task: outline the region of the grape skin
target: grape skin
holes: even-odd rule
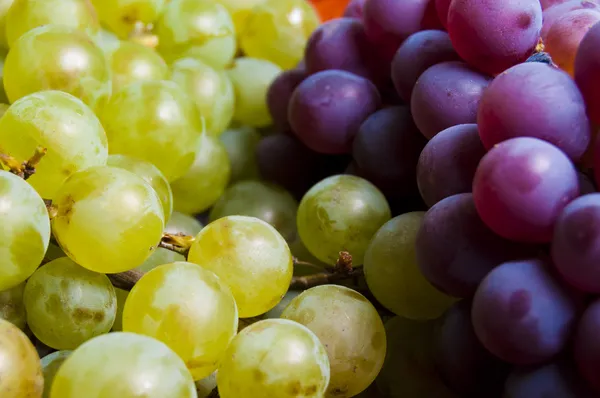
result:
[[[202,229],[204,227],[202,223],[195,218],[191,216],[181,213],[177,212],[173,212],[171,218],[167,224],[165,228],[165,232],[173,234],[182,233],[186,235],[193,236],[197,235]]]
[[[574,77],[578,87],[585,101],[587,108],[588,115],[593,122],[600,123],[600,97],[598,89],[600,82],[597,72],[600,65],[600,56],[596,50],[600,42],[600,22],[591,27],[581,41],[575,60],[575,68]]]
[[[11,288],[1,291],[0,292],[0,319],[3,319],[12,323],[20,329],[25,331],[26,323],[26,313],[23,299],[23,295],[25,286],[25,282]]]
[[[447,29],[447,23],[448,13],[451,2],[451,0],[434,0],[435,2],[436,11],[441,23],[442,23],[443,27]]]
[[[107,26],[121,39],[126,39],[132,31],[136,23],[139,22],[146,24],[154,22],[162,12],[165,5],[168,0],[90,0],[98,14],[100,21]]]
[[[223,5],[230,13],[234,23],[235,27],[237,33],[242,32],[248,18],[251,14],[253,9],[258,6],[265,4],[267,0],[217,0],[218,3]]]
[[[42,369],[44,377],[44,392],[41,398],[49,398],[54,378],[56,374],[66,359],[71,355],[72,351],[66,350],[54,352],[43,357],[41,360]]]
[[[597,336],[600,331],[600,301],[595,299],[587,308],[581,317],[579,321],[574,339],[574,356],[579,372],[596,391],[600,392],[600,379],[598,376],[598,364],[600,364],[600,347]]]
[[[366,4],[366,0],[349,0],[348,4],[344,12],[344,17],[348,17],[361,19],[363,14],[364,5]]]
[[[244,126],[237,128],[231,128],[222,133],[219,138],[225,149],[228,154],[231,172],[229,183],[232,184],[239,181],[259,179],[259,174],[256,149],[262,137],[256,129],[248,126]]]
[[[288,118],[288,113],[289,103],[295,89],[308,75],[304,68],[297,68],[283,71],[276,77],[270,85],[267,94],[267,105],[274,125],[277,130],[281,132],[288,132],[291,128]]]
[[[112,74],[112,82],[113,92],[117,92],[126,86],[137,81],[156,80],[166,79],[169,74],[169,69],[165,61],[153,50],[143,45],[134,42],[126,41],[121,41],[116,49],[110,52],[107,58],[109,62]]]
[[[0,48],[5,49],[9,48],[7,39],[6,34],[6,24],[8,12],[10,9],[14,0],[0,0]]]
[[[122,318],[125,302],[129,294],[128,291],[117,288],[114,288],[117,302],[117,307],[115,319],[111,331],[116,332],[123,330],[122,322]],[[183,262],[185,259],[183,257]]]
[[[594,0],[569,0],[544,9],[543,16],[543,24],[541,32],[541,38],[545,41],[550,30],[555,21],[570,12],[577,10],[591,10],[600,12],[600,4]]]

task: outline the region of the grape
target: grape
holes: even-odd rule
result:
[[[233,117],[237,122],[254,127],[266,127],[272,123],[267,104],[267,94],[270,86],[281,70],[278,66],[266,60],[247,57],[242,57],[235,60],[233,66],[227,71],[235,92],[235,109]]]
[[[395,54],[391,66],[391,75],[396,90],[403,100],[410,102],[413,89],[418,79],[426,70],[432,66],[443,62],[456,61],[460,60],[454,49],[447,33],[439,30],[425,30],[413,34],[404,41]]]
[[[541,32],[541,38],[545,41],[550,30],[555,21],[570,12],[577,10],[592,10],[600,12],[600,6],[596,0],[570,0],[545,8],[543,14],[543,24]],[[543,1],[542,6],[543,8]]]
[[[407,318],[420,320],[437,318],[455,301],[439,291],[424,278],[417,264],[415,256],[415,240],[423,219],[424,212],[410,212],[392,219],[382,226],[372,239],[365,254],[364,266],[365,278],[370,290],[378,301],[394,313]]]
[[[216,371],[209,376],[201,380],[195,381],[195,384],[198,395],[198,398],[209,398],[213,390],[217,388]]]
[[[174,262],[185,261],[185,256],[167,249],[161,248],[159,247],[140,265],[135,268],[136,270],[144,272],[148,272],[158,266]]]
[[[7,321],[0,319],[0,396],[3,398],[41,398],[43,391],[43,378],[40,360],[34,347],[26,335],[14,325]]]
[[[112,81],[113,91],[116,92],[122,89],[129,84],[139,81],[166,79],[169,73],[168,67],[165,61],[153,50],[143,45],[134,42],[126,41],[122,41],[116,49],[109,54],[109,62],[112,74]]]
[[[104,24],[121,39],[126,39],[132,32],[138,23],[148,24],[157,20],[165,5],[169,0],[91,0],[98,14],[100,21]]]
[[[63,351],[57,351],[48,355],[44,356],[41,360],[42,369],[44,377],[44,390],[42,398],[49,398],[52,385],[55,376],[58,371],[66,359],[71,355],[72,351],[65,350]]]
[[[20,329],[25,331],[26,323],[26,313],[23,301],[23,294],[25,286],[25,282],[20,284],[6,290],[0,291],[0,319],[3,319],[12,323]]]
[[[473,185],[473,196],[477,210],[481,218],[495,233],[508,239],[527,242],[550,242],[552,235],[553,227],[560,212],[565,205],[579,195],[578,179],[576,170],[566,155],[554,146],[535,138],[521,137],[499,143],[484,156],[477,169]]]
[[[294,198],[287,192],[277,186],[258,181],[243,181],[233,185],[225,191],[213,207],[210,213],[210,221],[214,221],[220,218],[233,215],[239,215],[255,217],[260,219],[272,225],[288,242],[293,240],[296,235],[296,217],[298,204]]]
[[[183,0],[170,0],[156,25],[156,31],[159,41],[158,50],[169,63],[178,59],[188,57],[197,58],[217,68],[221,68],[227,65],[233,60],[236,50],[235,28],[231,16],[225,7],[213,1]]]
[[[170,182],[184,175],[190,168],[194,160],[196,146],[202,129],[199,115],[193,103],[176,83],[165,81],[141,81],[129,85],[111,97],[100,117],[107,133],[111,153],[129,155],[153,163]]]
[[[49,243],[50,235],[50,224],[45,204],[32,187],[19,177],[6,171],[0,171],[0,214],[3,228],[1,238],[4,258],[0,267],[0,291],[10,289],[24,282],[36,269],[40,265]]]
[[[445,62],[433,66],[426,70],[418,79],[411,96],[411,109],[415,123],[424,136],[430,139],[442,130],[459,124],[476,123],[478,109],[481,97],[491,79],[473,70],[467,65],[461,62]]]
[[[594,184],[590,178],[582,172],[578,172],[578,176],[580,189],[580,194],[581,196],[597,192],[596,188]]]
[[[206,124],[206,128],[210,135],[219,136],[229,125],[233,117],[235,96],[233,85],[225,72],[216,70],[207,64],[197,59],[188,58],[178,60],[172,65],[171,80],[177,83],[189,96],[194,101],[199,112],[203,117]]]
[[[253,9],[257,6],[264,4],[268,0],[217,0],[217,2],[223,5],[229,12],[233,20],[235,27],[236,32],[239,34],[243,29]]]
[[[276,64],[283,69],[290,69],[296,66],[303,56],[307,40],[311,34],[318,26],[320,22],[316,11],[307,0],[269,0],[253,8],[246,21],[244,28],[239,32],[241,48],[247,56],[268,60]]]
[[[426,204],[430,207],[441,200],[455,194],[471,192],[473,179],[477,167],[481,159],[485,155],[486,151],[481,142],[476,124],[463,124],[454,126],[440,132],[429,141],[421,153],[417,164],[417,181],[420,193]]]
[[[167,224],[165,228],[165,232],[172,234],[182,233],[186,235],[195,236],[201,231],[203,227],[202,223],[195,218],[191,216],[181,213],[177,212],[173,212],[172,216],[170,220]]]
[[[490,271],[503,262],[529,257],[536,254],[537,247],[509,241],[497,236],[482,222],[476,210],[472,194],[465,193],[448,197],[435,204],[426,214],[416,240],[416,256],[418,264],[426,279],[443,292],[456,297],[472,297],[481,281]]]
[[[268,109],[276,129],[282,132],[290,131],[291,127],[288,118],[288,113],[289,103],[292,95],[297,86],[307,77],[307,72],[303,69],[297,68],[281,72],[272,82],[267,92],[267,103]]]
[[[113,33],[103,28],[101,28],[97,34],[91,37],[92,41],[102,50],[106,57],[110,57],[112,53],[119,49],[119,48],[123,42]]]
[[[261,135],[254,128],[247,126],[236,128],[231,128],[226,130],[220,136],[220,140],[227,152],[230,163],[231,174],[228,182],[232,183],[244,180],[251,180],[259,178],[259,174],[256,153],[256,148],[261,139]]]
[[[386,350],[386,338],[384,326],[377,312],[371,303],[359,293],[346,287],[334,285],[323,285],[306,290],[294,299],[284,311],[281,317],[303,324],[316,334],[324,345],[330,360],[331,377],[326,396],[338,396],[351,397],[358,394],[369,386],[378,374],[383,364]]]
[[[110,273],[124,272],[141,264],[157,246],[161,238],[164,226],[164,214],[160,200],[153,188],[139,176],[120,168],[103,166],[89,168],[74,174],[62,185],[57,194],[54,204],[57,208],[57,215],[52,220],[52,231],[57,241],[68,256],[78,264],[95,272]]]
[[[8,49],[8,43],[6,35],[6,23],[8,12],[14,0],[0,0],[0,48],[4,49]]]
[[[447,28],[447,23],[448,13],[450,6],[451,0],[435,0],[435,5],[437,14],[440,20],[440,21],[444,28]]]
[[[327,70],[311,75],[299,84],[291,98],[289,106],[289,121],[294,132],[308,147],[318,152],[330,154],[348,153],[351,149],[352,141],[362,122],[380,106],[381,100],[375,86],[368,80],[345,71],[333,70]]]
[[[95,338],[81,346],[69,356],[60,368],[54,379],[50,398],[114,398],[136,398],[142,396],[146,398],[196,398],[195,386],[192,378],[183,361],[163,343],[152,338],[131,333],[117,332]]]
[[[274,398],[295,397],[323,397],[330,378],[329,361],[325,349],[315,334],[299,323],[281,319],[270,319],[261,321],[247,327],[234,338],[219,368],[217,379],[220,396],[224,398],[251,398],[259,396],[266,396]]]
[[[510,67],[526,60],[531,54],[539,39],[542,25],[542,11],[539,0],[452,0],[447,17],[447,29],[454,47],[459,55],[470,65],[488,74],[493,75],[501,72]]]
[[[111,330],[115,332],[121,331],[123,330],[122,321],[122,316],[125,303],[129,293],[128,291],[116,288],[115,289],[117,303],[117,307],[115,319]]]
[[[367,0],[349,0],[345,11],[343,15],[346,17],[349,17],[361,19],[363,15],[363,10]]]
[[[600,391],[600,379],[599,375],[600,353],[600,346],[597,338],[600,331],[600,301],[596,299],[589,306],[582,315],[578,325],[574,340],[574,356],[580,373],[590,384],[597,392]]]
[[[217,138],[203,133],[196,147],[195,160],[191,167],[184,176],[175,181],[171,185],[174,198],[174,207],[176,211],[191,214],[199,213],[209,208],[215,203],[225,190],[228,184],[231,170],[227,153],[224,147]]]
[[[237,303],[240,317],[245,318],[260,315],[273,308],[281,299],[288,289],[293,272],[292,257],[288,246],[283,237],[269,224],[257,218],[244,216],[227,216],[210,223],[197,235],[189,252],[188,260],[214,272],[230,287]]]
[[[541,363],[550,359],[560,352],[565,347],[575,320],[577,304],[566,289],[554,280],[547,269],[548,265],[539,260],[525,260],[504,263],[490,272],[480,284],[473,300],[472,315],[473,324],[478,338],[489,351],[505,361],[522,365],[531,365]]]
[[[302,293],[302,291],[294,290],[289,290],[285,295],[281,301],[272,309],[264,314],[264,319],[273,319],[280,318],[282,313],[285,309],[295,297]]]
[[[125,155],[110,155],[107,160],[107,166],[122,168],[135,174],[145,180],[156,192],[161,202],[163,209],[165,222],[169,222],[173,208],[173,197],[170,185],[164,176],[158,168],[149,162]]]
[[[226,348],[237,331],[238,325],[238,314],[235,300],[229,288],[215,274],[204,268],[187,262],[176,262],[158,267],[143,276],[135,285],[127,298],[123,314],[123,330],[153,337],[165,343],[184,360],[194,379],[199,380],[211,374],[225,353]]]
[[[540,0],[540,2],[542,9],[542,10],[546,11],[545,10],[554,6],[557,5],[570,1],[571,0]],[[590,0],[593,1],[598,1],[596,0]]]
[[[600,55],[596,53],[600,40],[600,22],[590,28],[580,43],[575,60],[575,68],[574,77],[578,87],[585,101],[588,115],[594,123],[600,123],[600,96],[597,88],[600,87],[600,79],[598,78],[597,71],[600,66]]]

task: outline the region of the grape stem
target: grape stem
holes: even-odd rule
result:
[[[35,168],[46,153],[48,149],[38,146],[35,150],[34,154],[27,160],[23,162],[19,162],[17,159],[0,149],[0,163],[4,169],[26,180],[34,174],[36,170]]]
[[[159,247],[181,254],[187,258],[189,251],[194,240],[194,237],[186,235],[182,233],[172,234],[164,233],[160,243],[159,242]]]

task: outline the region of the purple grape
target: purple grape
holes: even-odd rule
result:
[[[476,124],[464,124],[454,126],[440,132],[429,141],[421,153],[417,167],[417,181],[420,193],[426,204],[430,207],[444,198],[460,193],[467,193],[472,191],[472,183],[476,169],[481,159],[485,155],[486,151],[481,142]]]
[[[595,123],[600,123],[600,76],[598,72],[600,69],[600,56],[598,49],[600,46],[600,23],[597,23],[590,28],[580,43],[575,60],[574,78],[585,101],[589,118]]]
[[[580,189],[580,194],[581,196],[597,192],[596,188],[592,180],[586,175],[581,172],[578,172],[579,185]]]
[[[578,161],[586,150],[590,142],[590,129],[583,98],[576,85],[568,74],[555,67],[539,62],[529,62],[512,67],[495,78],[482,96],[477,118],[481,138],[484,145],[488,149],[505,140],[517,137],[535,137],[549,142],[561,149],[573,160]]]
[[[567,1],[564,1],[558,4],[555,4],[549,7],[543,7],[544,5],[542,1],[542,7],[544,8],[543,15],[543,23],[541,31],[541,38],[545,41],[552,25],[553,25],[555,21],[571,11],[586,9],[600,11],[600,6],[597,1],[591,0],[571,0]]]
[[[344,17],[348,17],[362,19],[364,6],[366,1],[367,0],[350,0],[345,10],[343,15]]]
[[[454,47],[458,53],[466,62],[485,73],[492,75],[499,73],[512,66],[524,61],[530,56],[538,42],[542,25],[542,11],[539,0],[452,0],[448,13],[447,28]]]
[[[596,300],[586,309],[579,322],[574,341],[574,355],[577,366],[581,374],[596,391],[600,393],[600,300]]]
[[[505,263],[492,270],[481,283],[474,297],[472,311],[472,319],[475,331],[479,339],[488,350],[504,361],[521,365],[534,365],[550,360],[564,349],[576,320],[577,310],[577,303],[567,290],[556,281],[547,270],[548,265],[539,260],[526,260]]]
[[[407,38],[402,44],[396,53],[392,61],[391,69],[392,79],[396,90],[403,100],[410,102],[413,89],[418,79],[425,70],[434,65],[443,62],[460,60],[460,58],[453,48],[449,37],[447,33],[439,30],[426,30],[415,33]]]
[[[473,296],[479,284],[490,271],[503,262],[530,257],[536,253],[536,247],[508,241],[494,234],[480,219],[475,208],[472,193],[463,193],[446,198],[436,204],[426,213],[416,239],[416,258],[420,269],[426,279],[440,290],[452,296],[468,298]]]
[[[448,12],[450,6],[451,0],[435,0],[435,5],[437,14],[440,21],[444,28],[447,28],[447,24]]]
[[[375,86],[368,80],[348,72],[337,70],[327,70],[312,75],[299,84],[290,100],[288,116],[292,129],[305,145],[314,150],[321,153],[336,154],[349,153],[352,148],[352,142],[360,126],[365,119],[379,108],[381,101],[379,94]]]
[[[288,106],[292,95],[296,87],[308,76],[304,69],[297,68],[295,69],[287,70],[283,72],[274,80],[269,88],[267,95],[267,103],[275,128],[280,132],[289,131],[290,127],[288,119]]]
[[[549,242],[552,237],[552,232],[557,218],[561,211],[568,203],[579,195],[578,176],[573,164],[563,152],[549,143],[535,138],[522,137],[508,140],[496,145],[482,159],[477,169],[473,185],[473,195],[478,212],[483,221],[497,234],[508,239],[526,242]]]
[[[444,129],[458,124],[475,123],[477,116],[477,111],[481,96],[492,79],[475,71],[462,62],[444,62],[431,67],[421,74],[413,90],[411,98],[411,108],[416,125],[426,138],[431,138]]]

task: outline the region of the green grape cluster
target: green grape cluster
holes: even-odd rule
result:
[[[41,360],[42,369],[44,378],[44,389],[43,398],[50,398],[50,394],[55,375],[58,371],[64,362],[70,355],[73,351],[65,350],[60,351],[56,351],[43,357]]]
[[[145,24],[149,24],[155,22],[158,18],[168,0],[91,0],[101,22],[105,25],[120,38],[127,39],[138,23]]]
[[[152,49],[138,43],[127,41],[120,41],[115,47],[114,51],[110,51],[107,57],[112,75],[112,88],[113,92],[118,92],[129,84],[139,81],[146,81],[167,79],[169,72],[166,62]]]
[[[220,135],[220,139],[229,157],[231,174],[230,175],[230,183],[232,184],[238,181],[260,178],[257,161],[256,148],[262,137],[256,129],[249,126],[242,126],[228,129]]]
[[[0,291],[0,319],[3,319],[12,323],[20,329],[25,330],[27,320],[26,317],[26,312],[23,297],[25,287],[25,283],[22,283],[6,290]]]

